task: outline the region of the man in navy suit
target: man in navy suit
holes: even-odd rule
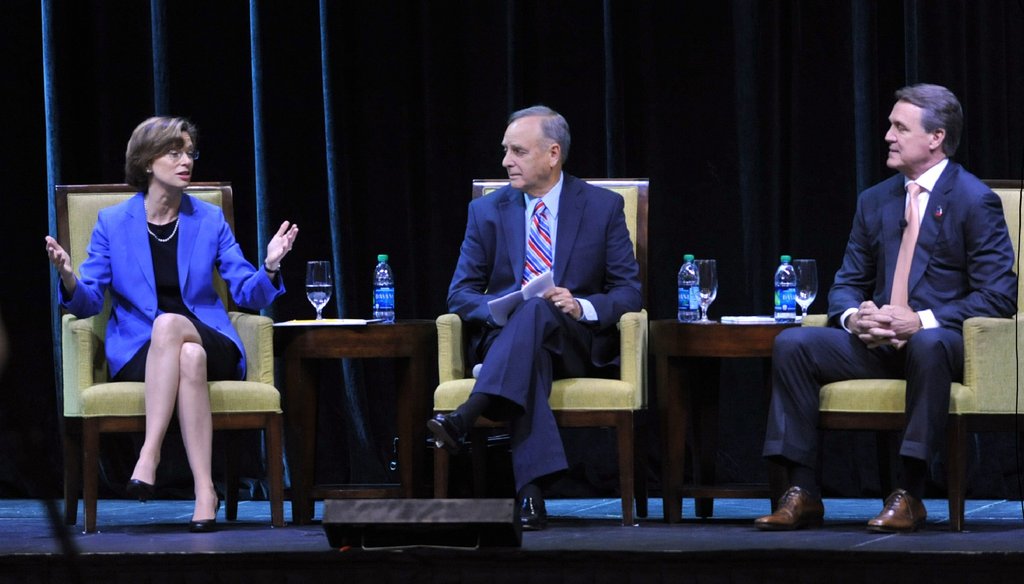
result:
[[[438,444],[456,453],[477,416],[510,421],[513,469],[525,529],[542,529],[547,525],[542,490],[555,474],[567,468],[565,453],[548,401],[553,378],[601,375],[604,369],[619,364],[617,322],[625,312],[641,310],[639,270],[625,221],[622,196],[561,172],[571,145],[568,125],[563,117],[549,108],[537,105],[511,115],[502,143],[509,185],[471,202],[465,236],[449,291],[448,306],[473,329],[471,358],[481,365],[471,397],[451,414],[440,414],[426,424]],[[554,286],[541,297],[528,299],[515,309],[502,327],[491,318],[487,302],[522,288],[528,270],[533,274],[552,271]],[[542,244],[550,268],[540,260],[530,231],[535,209],[539,214],[546,207]],[[532,240],[535,250],[527,251]]]
[[[901,471],[897,489],[886,500],[882,512],[867,523],[869,531],[902,532],[917,530],[927,518],[922,500],[927,476],[927,461],[938,451],[944,438],[950,398],[950,383],[962,379],[964,358],[962,322],[972,316],[1009,317],[1016,311],[1016,280],[1013,249],[998,196],[949,157],[955,153],[961,135],[962,107],[947,88],[923,84],[899,89],[889,120],[887,166],[900,173],[861,193],[844,258],[829,294],[829,327],[804,327],[785,330],[776,340],[773,352],[773,389],[763,454],[786,467],[790,488],[780,500],[775,513],[755,520],[758,529],[779,530],[821,525],[824,511],[817,481],[819,386],[844,379],[890,378],[907,380],[906,422],[900,447]],[[917,233],[915,243],[906,232]]]

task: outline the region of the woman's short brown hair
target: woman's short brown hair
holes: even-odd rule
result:
[[[148,171],[153,160],[172,150],[184,148],[185,142],[182,134],[188,133],[192,140],[193,147],[196,147],[198,140],[197,129],[193,123],[186,119],[179,117],[157,116],[145,120],[136,127],[129,140],[126,151],[125,178],[127,183],[143,192],[148,189],[151,175]]]

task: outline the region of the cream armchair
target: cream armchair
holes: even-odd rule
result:
[[[145,427],[144,384],[131,382],[113,383],[109,381],[104,346],[104,338],[109,309],[109,300],[104,310],[93,317],[81,319],[69,314],[62,316],[61,338],[63,357],[63,414],[65,521],[70,525],[76,524],[79,490],[85,502],[85,532],[96,531],[100,436],[104,432],[142,432]],[[282,417],[279,391],[274,387],[273,358],[273,322],[267,317],[230,311],[230,317],[244,344],[247,355],[247,372],[245,381],[218,381],[209,383],[214,430],[262,429],[265,433],[272,525],[284,527],[283,498]],[[128,199],[136,191],[127,185],[57,186],[58,241],[71,256],[75,272],[86,257],[86,251],[99,210]],[[198,198],[221,206],[229,223],[233,226],[231,188],[228,183],[196,183],[187,191]],[[237,518],[238,469],[236,456],[227,455],[225,504],[227,519]],[[233,307],[223,282],[216,278],[218,290],[227,307]]]
[[[1018,277],[1018,312],[1015,318],[997,318],[977,317],[966,319],[963,327],[965,358],[963,383],[952,383],[951,390],[950,417],[948,426],[947,483],[951,531],[962,531],[964,522],[964,503],[966,495],[966,433],[973,431],[1018,431],[1018,404],[1024,404],[1024,396],[1017,381],[1024,378],[1024,367],[1015,352],[1024,330],[1019,303],[1024,279]],[[903,380],[875,379],[861,379],[831,383],[821,387],[819,427],[827,429],[900,430],[904,427],[905,384]],[[1013,181],[985,181],[1002,199],[1004,212],[1015,251],[1019,254],[1020,203],[1019,184]],[[804,326],[822,326],[827,323],[824,315],[813,315],[804,321]]]
[[[549,401],[559,427],[610,427],[616,430],[618,463],[623,525],[634,525],[634,499],[637,516],[647,517],[646,465],[643,432],[637,432],[645,423],[647,404],[647,312],[643,311],[624,314],[618,324],[620,335],[620,374],[618,379],[581,378],[561,379],[554,382]],[[466,368],[465,352],[467,343],[461,318],[454,314],[444,314],[437,319],[439,384],[434,394],[434,413],[450,412],[467,399],[476,382]],[[626,220],[640,266],[641,283],[646,282],[647,215],[648,180],[601,180],[587,179],[591,183],[614,191],[624,196]],[[475,492],[482,493],[484,480],[486,428],[502,426],[481,417],[470,437]],[[450,455],[443,448],[434,452],[434,496],[447,497]],[[508,181],[474,181],[474,199],[505,185]]]

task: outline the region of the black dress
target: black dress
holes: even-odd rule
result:
[[[190,320],[196,327],[207,355],[207,377],[209,381],[238,379],[237,368],[242,355],[232,340],[199,320],[185,305],[181,295],[177,262],[177,250],[178,238],[177,221],[164,225],[147,224],[151,234],[149,239],[157,291],[159,312],[181,314]],[[113,381],[144,381],[146,364],[150,341],[147,341],[116,375]]]

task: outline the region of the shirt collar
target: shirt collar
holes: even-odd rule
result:
[[[564,173],[560,173],[559,178],[557,182],[548,193],[539,198],[534,198],[525,193],[523,194],[526,206],[527,217],[532,216],[535,206],[538,201],[543,201],[545,205],[549,210],[549,214],[553,217],[557,217],[558,213],[560,197],[564,178]]]
[[[904,176],[904,187],[911,182],[915,182],[923,188],[929,193],[933,192],[935,185],[948,164],[949,158],[944,158],[923,173],[916,180],[912,181],[908,178]]]

